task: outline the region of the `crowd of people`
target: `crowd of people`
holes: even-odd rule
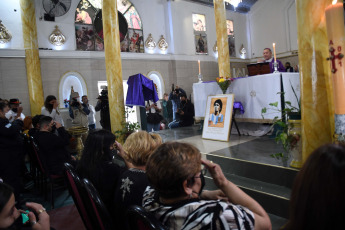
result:
[[[64,170],[63,163],[68,162],[73,166],[80,178],[87,178],[95,186],[113,221],[121,229],[125,229],[125,209],[132,205],[142,206],[169,229],[272,229],[269,216],[261,205],[227,178],[218,164],[202,158],[199,150],[191,144],[178,142],[168,142],[164,143],[160,135],[154,132],[140,131],[130,134],[123,145],[117,141],[115,135],[105,127],[95,130],[95,119],[89,120],[88,115],[95,112],[94,108],[88,104],[87,96],[82,96],[82,102],[78,102],[79,95],[72,95],[75,99],[71,105],[70,110],[75,118],[81,114],[89,121],[88,126],[90,130],[85,141],[81,159],[77,161],[68,149],[71,137],[64,127],[56,98],[50,94],[46,99],[40,115],[25,117],[19,99],[0,100],[0,229],[50,229],[50,219],[44,207],[36,203],[20,203],[20,196],[22,185],[25,149],[22,133],[32,136],[38,144],[41,159],[50,175],[62,175]],[[344,216],[342,209],[345,204],[345,186],[343,182],[345,177],[345,147],[341,145],[329,144],[316,149],[307,160],[295,179],[290,202],[290,214],[288,222],[283,228],[287,230],[298,229],[341,229]],[[169,128],[183,127],[193,124],[193,104],[188,100],[185,91],[176,86],[170,95],[165,94],[162,106],[154,105],[148,109],[162,110],[164,121]],[[211,191],[205,189],[205,173],[212,178],[218,189]],[[115,157],[121,158],[124,164],[120,165],[114,161]],[[99,103],[106,103],[103,97]]]

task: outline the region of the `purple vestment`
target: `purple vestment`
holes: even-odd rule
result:
[[[281,60],[280,62],[277,58],[276,60],[278,64],[278,71],[281,72],[286,72],[285,68],[281,62]],[[274,66],[273,62],[274,64],[274,60],[273,57],[271,62],[269,62],[269,66],[272,74],[274,71]]]

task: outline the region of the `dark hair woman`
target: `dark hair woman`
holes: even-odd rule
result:
[[[90,132],[86,140],[82,156],[77,166],[77,172],[82,178],[86,178],[90,180],[96,188],[99,193],[101,197],[103,202],[107,205],[108,209],[110,210],[118,179],[121,174],[127,168],[123,168],[112,162],[113,157],[116,152],[115,145],[116,147],[115,136],[110,131],[102,129],[103,130],[97,130]]]
[[[290,204],[290,214],[289,221],[284,229],[293,230],[344,229],[345,211],[344,212],[345,203],[345,146],[341,145],[329,144],[316,149],[309,157],[298,174],[295,180],[291,195]]]
[[[61,115],[58,109],[59,104],[55,96],[51,95],[48,95],[45,100],[44,105],[41,110],[41,114],[47,116],[49,116],[53,118],[53,120],[59,122],[63,127],[64,125],[64,123]]]
[[[28,213],[29,221],[28,223],[24,225],[21,213],[24,211],[18,210],[15,206],[15,197],[12,189],[9,185],[0,182],[0,229],[30,229],[30,223],[33,230],[46,230],[50,229],[49,216],[46,212],[42,205],[35,203],[26,203],[26,207],[34,210],[38,214],[39,220],[36,219],[34,213],[30,212]]]
[[[165,225],[170,229],[256,229],[271,229],[270,219],[262,207],[253,199],[246,194],[234,184],[226,179],[219,165],[206,160],[202,160],[199,150],[195,147],[186,143],[168,142],[161,145],[150,157],[146,166],[146,171],[148,178],[154,189],[148,187],[144,193],[143,206],[152,213]],[[201,168],[202,163],[207,170],[208,170],[216,185],[221,190],[211,191],[203,191],[205,182]],[[231,203],[221,200],[222,196],[228,199]]]
[[[11,185],[15,190],[18,198],[21,190],[21,177],[20,179],[21,165],[22,161],[24,152],[23,145],[23,139],[20,133],[23,126],[23,122],[20,117],[16,119],[11,123],[9,121],[4,115],[9,111],[9,105],[4,101],[0,101],[0,147],[1,151],[0,158],[0,177],[5,182]]]

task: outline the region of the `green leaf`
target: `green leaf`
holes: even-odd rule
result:
[[[278,102],[273,102],[275,103],[269,103],[269,105],[274,107],[278,107]]]
[[[262,107],[261,113],[266,113],[267,112],[267,108],[265,106],[263,109]]]

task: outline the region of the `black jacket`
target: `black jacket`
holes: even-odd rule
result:
[[[62,127],[57,129],[59,136],[56,135],[50,132],[46,132],[42,131],[38,132],[35,137],[39,148],[39,155],[41,160],[43,164],[46,169],[50,174],[61,175],[63,171],[64,166],[62,165],[66,162],[71,162],[71,156],[69,152],[68,152],[66,148],[69,144],[69,140],[70,136],[66,130]]]
[[[180,127],[189,126],[193,125],[194,123],[194,107],[193,103],[189,102],[191,101],[187,99],[186,103],[184,104],[181,102],[179,111],[180,110],[181,110],[185,113],[182,115],[180,115],[180,121],[179,123]]]

